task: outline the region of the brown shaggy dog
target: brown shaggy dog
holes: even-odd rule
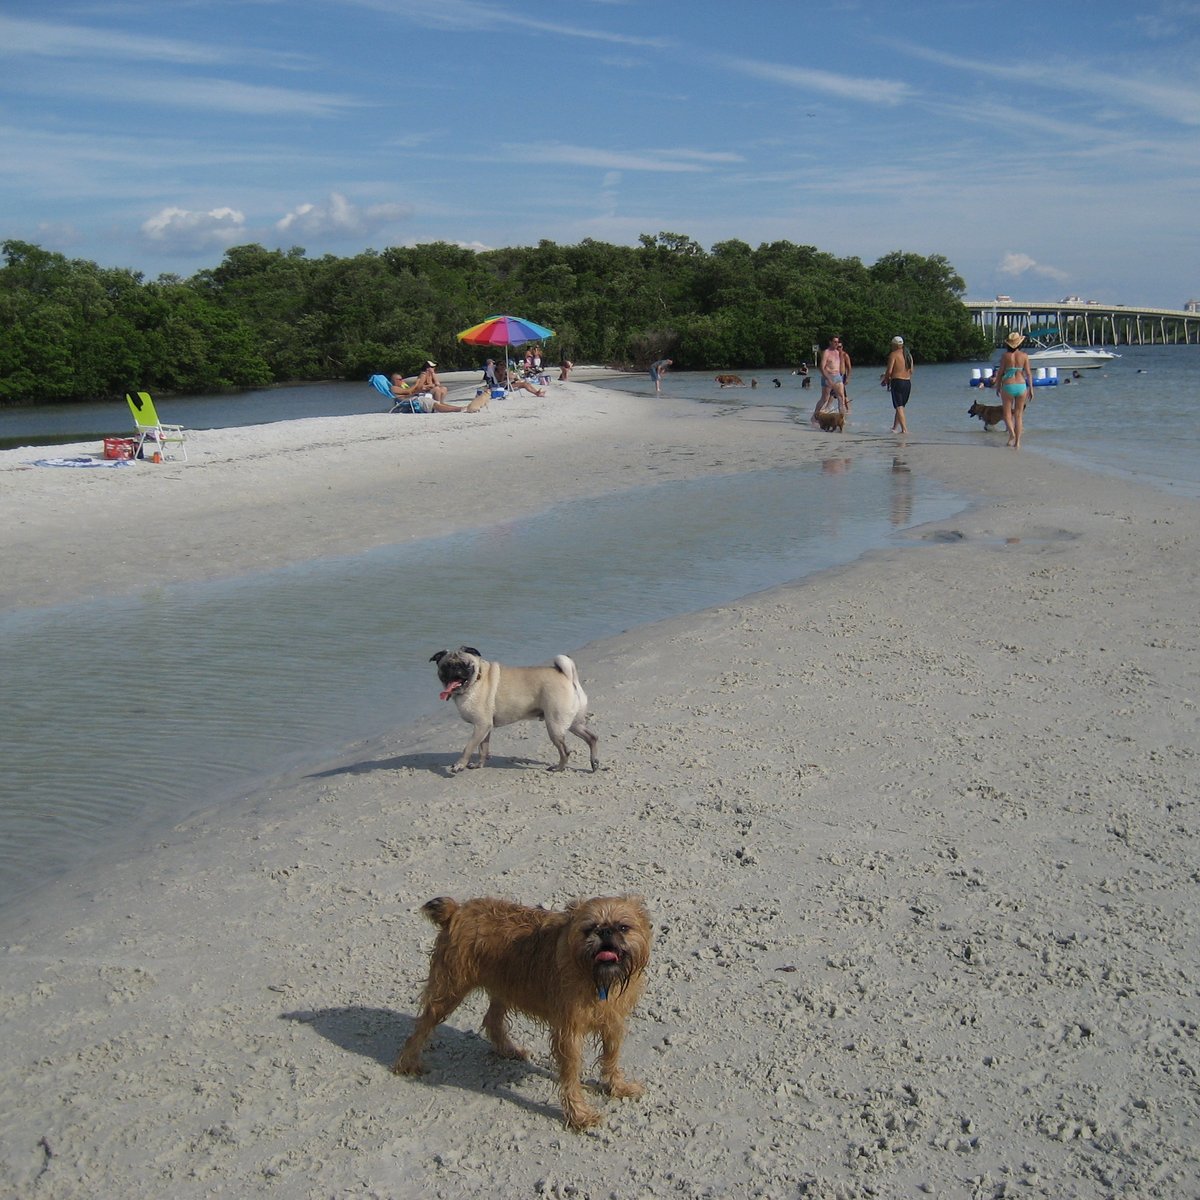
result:
[[[428,901],[421,910],[439,928],[417,1023],[391,1069],[396,1074],[422,1074],[421,1050],[437,1025],[449,1017],[470,993],[482,987],[491,999],[482,1026],[499,1056],[526,1059],[527,1052],[513,1043],[508,1033],[508,1012],[515,1009],[548,1025],[567,1126],[578,1131],[601,1122],[601,1114],[586,1102],[581,1078],[584,1040],[591,1035],[600,1041],[599,1074],[610,1097],[640,1097],[643,1085],[624,1076],[618,1062],[627,1019],[642,993],[652,937],[651,921],[643,900],[629,895],[574,901],[563,912],[527,907],[503,899],[481,898],[459,903],[445,896]]]
[[[845,417],[843,413],[836,411],[822,412],[817,414],[816,419],[821,430],[828,432],[844,432]]]
[[[715,380],[721,388],[730,387],[744,387],[745,383],[740,376],[733,374],[720,374],[715,376]]]
[[[968,416],[977,417],[982,421],[986,430],[990,431],[994,427],[1003,423],[1003,410],[1001,405],[984,405],[974,400],[968,412]]]

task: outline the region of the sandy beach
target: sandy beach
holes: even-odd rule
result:
[[[68,1200],[101,1197],[807,1197],[1179,1197],[1200,1195],[1200,919],[1196,904],[1198,632],[1194,582],[1200,539],[1197,504],[993,444],[950,445],[913,435],[903,449],[910,470],[982,499],[968,510],[846,568],[587,646],[546,646],[577,658],[590,699],[604,769],[546,773],[553,751],[533,723],[497,731],[488,769],[448,776],[467,730],[452,711],[324,763],[46,888],[0,915],[0,1008],[7,1051],[0,1066],[0,1194]],[[774,410],[742,410],[604,392],[579,381],[498,402],[476,416],[358,416],[194,434],[189,463],[86,471],[27,467],[44,450],[0,452],[4,609],[20,609],[262,569],[463,529],[647,483],[823,461],[832,442]],[[529,1063],[496,1060],[478,1031],[485,1003],[471,998],[433,1038],[423,1079],[396,1079],[387,1069],[411,1027],[433,933],[416,909],[431,896],[502,895],[531,904],[627,891],[645,896],[656,928],[646,995],[630,1026],[623,1065],[647,1086],[643,1100],[598,1099],[606,1124],[582,1135],[563,1129],[545,1035],[518,1021]],[[847,435],[837,454],[877,452]]]

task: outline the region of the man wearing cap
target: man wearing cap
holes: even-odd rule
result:
[[[913,368],[913,358],[905,346],[903,338],[897,335],[893,337],[884,372],[881,378],[881,384],[890,389],[894,412],[892,432],[896,433],[907,434],[906,407],[911,391],[911,380]]]

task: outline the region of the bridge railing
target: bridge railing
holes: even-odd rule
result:
[[[991,334],[995,344],[999,346],[1011,331],[1084,345],[1200,344],[1200,312],[1080,303],[1028,303],[1005,300],[1001,301],[965,301],[975,324]]]

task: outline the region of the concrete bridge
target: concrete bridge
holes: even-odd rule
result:
[[[999,296],[989,301],[965,301],[975,324],[990,332],[996,345],[1011,331],[1084,345],[1149,344],[1200,344],[1200,301],[1189,301],[1185,308],[1180,310],[1107,305],[1071,297],[1061,301],[1028,303]]]

